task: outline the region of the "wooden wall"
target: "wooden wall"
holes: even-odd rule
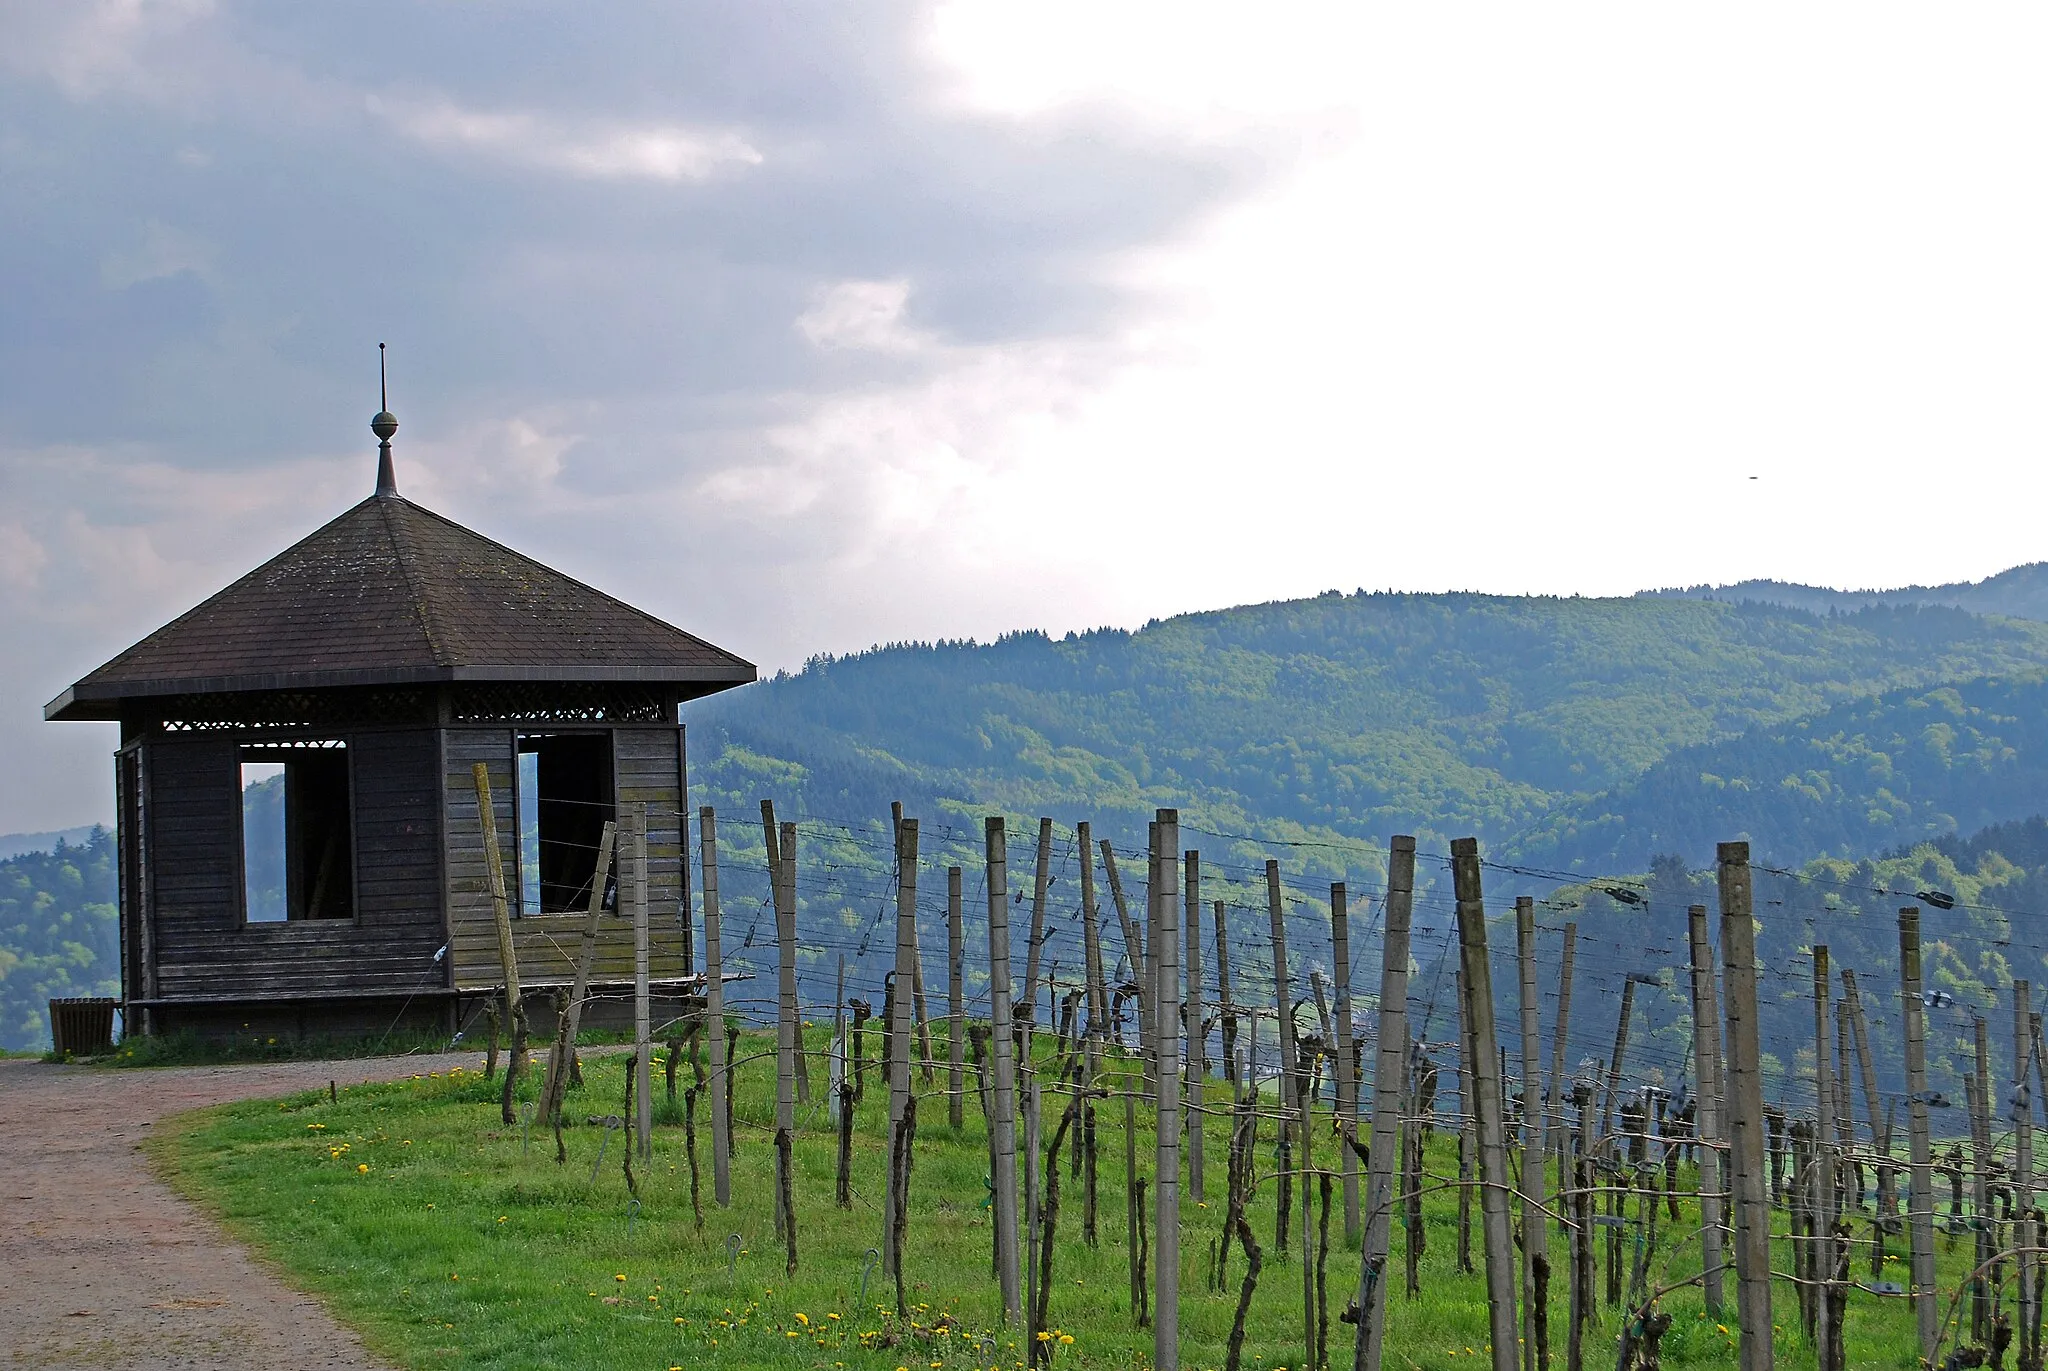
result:
[[[357,915],[353,919],[244,924],[241,911],[239,745],[232,736],[163,736],[145,744],[148,785],[148,888],[157,998],[281,997],[433,989],[445,984],[445,971],[432,960],[443,939],[439,850],[434,821],[436,764],[434,733],[423,729],[343,731],[351,753],[355,814]]]
[[[582,914],[517,915],[518,884],[515,751],[517,731],[509,727],[447,729],[441,734],[447,907],[457,988],[472,990],[501,986],[503,979],[472,768],[480,760],[490,769],[494,818],[507,888],[514,900],[514,940],[523,986],[567,984],[573,979]],[[683,887],[678,815],[681,798],[681,732],[676,725],[627,725],[613,728],[615,787],[619,803],[646,803],[650,809],[649,837],[650,973],[656,980],[682,975],[685,968],[682,930],[676,916]],[[594,977],[599,982],[626,982],[634,977],[632,922],[615,911],[602,918]]]

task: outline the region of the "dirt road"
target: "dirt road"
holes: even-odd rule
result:
[[[375,1368],[384,1366],[314,1300],[290,1288],[155,1177],[141,1148],[157,1120],[190,1108],[326,1085],[386,1079],[457,1065],[481,1066],[480,1054],[204,1068],[113,1070],[0,1060],[0,1366],[130,1368]]]

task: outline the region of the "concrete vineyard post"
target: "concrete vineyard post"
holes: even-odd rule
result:
[[[1765,1157],[1755,943],[1748,843],[1731,841],[1717,846],[1717,864],[1722,923],[1723,986],[1726,1000],[1726,1056],[1730,1110],[1729,1149],[1734,1174],[1735,1248],[1738,1288],[1738,1352],[1740,1371],[1770,1371],[1774,1363],[1770,1253],[1770,1208]]]
[[[1354,1352],[1354,1371],[1381,1371],[1386,1329],[1386,1267],[1390,1249],[1397,1147],[1402,1131],[1403,1088],[1408,1032],[1406,1011],[1415,846],[1414,838],[1401,834],[1390,841],[1378,1009],[1378,1035],[1372,1083],[1372,1116],[1358,1303],[1360,1314]]]

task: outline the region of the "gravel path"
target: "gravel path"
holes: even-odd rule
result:
[[[140,1148],[157,1119],[207,1105],[340,1083],[380,1080],[458,1065],[481,1067],[480,1053],[199,1068],[113,1070],[0,1060],[0,1365],[30,1367],[167,1368],[381,1368],[355,1334],[232,1242],[215,1223],[158,1181]]]

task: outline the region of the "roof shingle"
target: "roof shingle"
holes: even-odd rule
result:
[[[333,686],[496,680],[674,683],[690,696],[755,679],[752,664],[394,494],[371,497],[90,673],[45,708],[47,719],[118,718],[120,701],[134,697]]]

